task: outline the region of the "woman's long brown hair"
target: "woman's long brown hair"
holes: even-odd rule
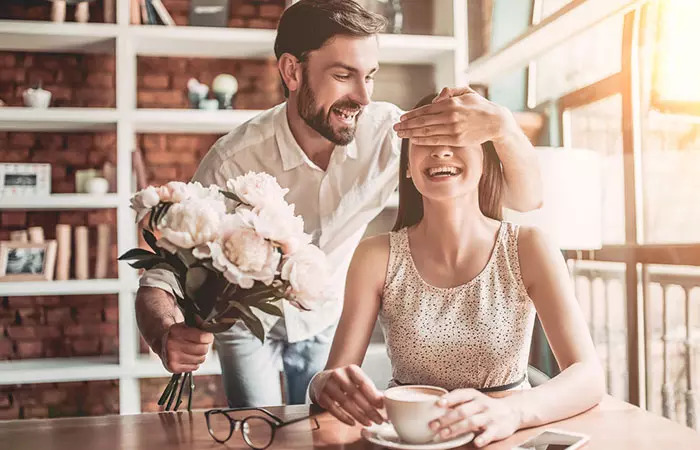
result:
[[[502,208],[503,178],[500,161],[496,152],[493,142],[488,141],[481,144],[484,153],[483,166],[483,173],[478,186],[480,211],[486,216],[496,220],[502,220],[503,214]],[[409,139],[403,138],[401,148],[399,175],[399,204],[397,216],[393,229],[395,231],[418,224],[423,219],[423,200],[422,196],[415,186],[412,179],[406,177],[408,166]],[[431,94],[420,100],[415,107],[423,106],[431,103],[437,94]]]

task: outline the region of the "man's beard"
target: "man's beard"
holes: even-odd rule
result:
[[[343,146],[351,143],[355,135],[357,118],[361,113],[361,105],[350,100],[341,100],[332,105],[327,115],[322,108],[316,108],[316,97],[308,82],[308,78],[305,74],[299,93],[298,100],[298,112],[306,124],[334,144]],[[359,110],[355,117],[355,124],[335,130],[330,122],[330,116],[334,108],[341,108],[351,110]]]

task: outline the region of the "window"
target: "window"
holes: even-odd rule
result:
[[[700,2],[684,0],[667,0],[659,3],[657,36],[658,44],[655,50],[656,61],[654,67],[654,84],[652,92],[653,103],[660,109],[672,111],[700,114],[700,64],[695,47],[696,42],[700,42],[700,27],[698,23],[700,16]]]
[[[651,112],[648,117],[642,143],[642,160],[644,215],[644,243],[652,244],[700,242],[700,208],[693,205],[700,205],[700,178],[697,174],[700,167],[700,123],[674,116]]]
[[[528,103],[531,107],[556,98],[605,78],[621,70],[623,20],[623,16],[614,16],[552,49],[535,61],[535,64],[531,66],[530,83],[534,85]]]
[[[582,106],[570,109],[564,112],[564,133],[563,138],[565,147],[584,148],[599,151],[603,160],[603,195],[602,201],[603,229],[603,245],[620,244],[625,242],[623,145],[622,140],[622,106],[620,94]]]
[[[534,6],[536,9],[538,5],[539,7],[540,21],[546,18],[555,13],[567,5],[573,2],[575,0],[534,0]]]

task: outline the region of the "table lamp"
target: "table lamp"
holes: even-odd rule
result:
[[[536,147],[543,187],[543,205],[540,209],[524,213],[505,209],[504,219],[518,224],[536,226],[542,230],[554,245],[563,250],[598,250],[602,245],[602,165],[600,155],[593,150],[570,148]]]

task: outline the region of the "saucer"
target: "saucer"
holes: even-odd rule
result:
[[[363,438],[370,442],[389,449],[416,450],[442,450],[451,449],[469,443],[474,437],[474,433],[465,434],[446,441],[436,441],[423,444],[411,444],[402,441],[397,434],[393,426],[389,422],[378,425],[373,423],[370,427],[363,427],[361,434]]]

